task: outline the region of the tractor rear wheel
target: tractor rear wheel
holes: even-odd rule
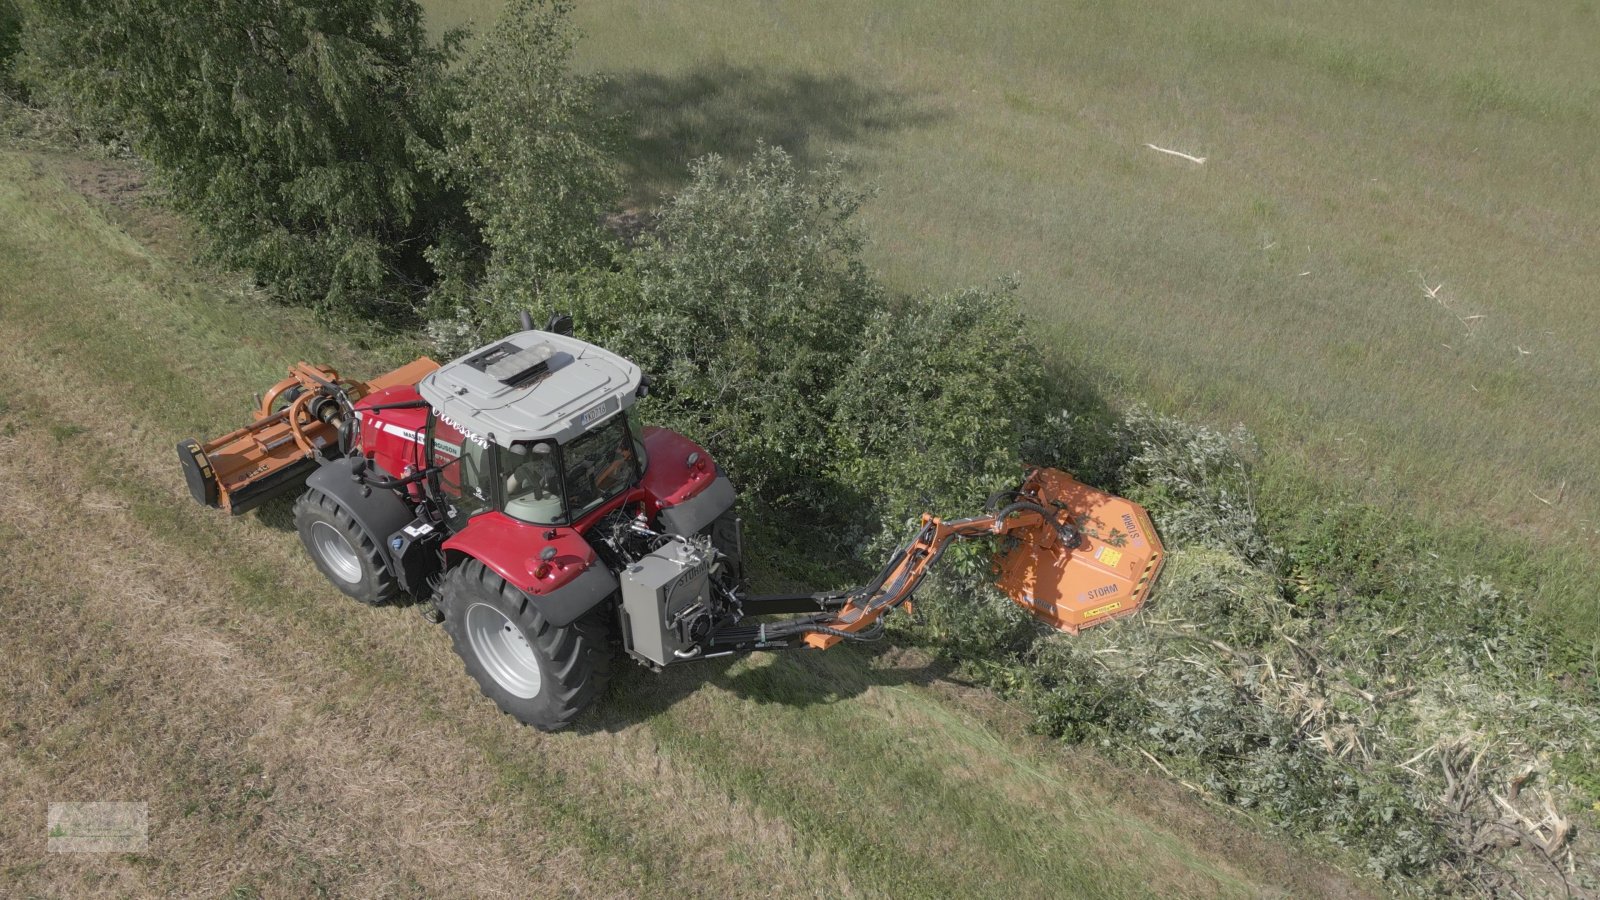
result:
[[[603,693],[610,671],[610,653],[607,641],[607,625],[601,613],[593,612],[566,626],[553,626],[542,617],[535,601],[474,559],[447,572],[439,591],[444,624],[467,671],[503,712],[544,732],[566,728]]]
[[[340,503],[319,490],[309,489],[301,496],[295,505],[294,516],[297,531],[306,549],[319,569],[336,588],[361,603],[374,606],[392,603],[401,598],[401,588],[387,565],[376,542]]]

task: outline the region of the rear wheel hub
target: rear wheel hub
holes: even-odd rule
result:
[[[521,699],[531,699],[539,694],[542,684],[542,675],[538,660],[521,627],[495,607],[484,603],[474,603],[468,608],[465,619],[468,642],[487,673],[507,692]]]

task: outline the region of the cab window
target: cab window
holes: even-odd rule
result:
[[[559,448],[551,441],[514,442],[509,448],[496,448],[500,455],[500,470],[505,473],[505,512],[515,518],[535,524],[559,524],[565,521],[559,466]]]
[[[495,504],[489,468],[491,463],[487,449],[435,416],[430,416],[427,439],[432,465],[441,467],[436,483],[439,493],[447,505],[447,512],[452,524],[458,524]]]
[[[534,524],[569,524],[635,484],[643,472],[644,447],[629,425],[631,417],[618,414],[598,427],[562,446],[548,440],[514,442],[508,447],[496,447],[498,469],[504,482],[504,511],[510,516]]]
[[[637,482],[641,471],[638,448],[634,444],[626,415],[615,415],[609,421],[562,446],[566,498],[572,519],[576,519]]]

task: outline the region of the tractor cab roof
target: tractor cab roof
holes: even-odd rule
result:
[[[556,333],[535,330],[517,333],[478,349],[433,371],[416,384],[420,395],[450,424],[477,440],[508,445],[516,441],[551,439],[564,444],[635,403],[643,374],[638,366],[621,356],[584,341]]]

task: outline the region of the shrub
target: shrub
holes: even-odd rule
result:
[[[20,48],[22,28],[22,17],[15,0],[0,0],[0,88],[11,89],[14,85],[12,70],[15,58]]]
[[[1257,451],[1251,436],[1241,428],[1226,432],[1192,424],[1136,406],[1129,410],[1118,430],[1120,441],[1131,454],[1125,461],[1119,479],[1130,498],[1144,505],[1160,524],[1165,539],[1178,545],[1193,544],[1228,548],[1252,563],[1267,564],[1278,556],[1263,533],[1255,505],[1250,461]]]
[[[1016,282],[1004,280],[992,288],[913,297],[877,311],[868,322],[859,347],[835,383],[830,401],[834,410],[832,468],[837,479],[870,497],[885,523],[898,530],[906,519],[927,510],[953,516],[975,508],[992,492],[1017,486],[1024,465],[1019,451],[1024,437],[1044,427],[1043,411],[1048,409],[1047,379],[1040,354],[1030,341],[1015,302]]]
[[[829,433],[831,392],[838,375],[849,367],[866,324],[885,301],[882,289],[859,260],[863,240],[852,218],[864,196],[844,188],[837,166],[805,177],[783,150],[764,146],[747,165],[728,170],[716,156],[696,162],[690,184],[663,207],[656,227],[614,272],[590,273],[562,288],[557,302],[575,310],[586,336],[631,357],[656,378],[650,415],[708,443],[720,461],[736,474],[747,497],[768,508],[828,507],[837,497],[825,478],[835,446]]]

